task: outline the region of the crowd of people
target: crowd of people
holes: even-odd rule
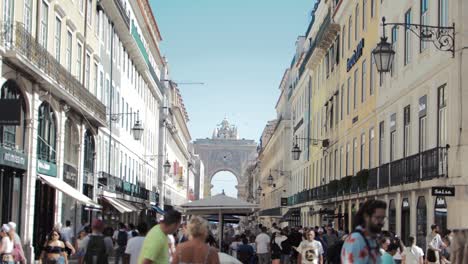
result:
[[[416,244],[416,239],[412,236],[407,238],[406,246],[401,239],[391,232],[382,230],[386,219],[386,203],[379,200],[368,200],[361,206],[355,217],[353,231],[349,232],[342,229],[335,230],[332,224],[324,226],[307,227],[279,228],[275,223],[268,229],[260,224],[255,230],[246,230],[241,234],[236,231],[227,231],[225,250],[245,264],[263,264],[267,263],[280,264],[296,263],[301,264],[341,264],[372,264],[376,263],[389,264],[450,264],[450,247],[452,236],[450,230],[441,236],[438,225],[431,225],[432,232],[427,237],[427,246],[424,250]]]
[[[75,232],[71,225],[70,221],[66,221],[64,227],[58,223],[45,238],[38,263],[51,264],[68,264],[70,259],[75,259],[80,264],[106,264],[112,261],[117,264],[181,264],[196,263],[215,264],[220,263],[267,264],[352,264],[356,263],[371,264],[449,264],[451,255],[450,246],[454,237],[449,230],[442,235],[437,225],[430,226],[432,231],[427,237],[426,248],[422,249],[413,236],[405,238],[406,244],[397,236],[387,231],[382,230],[386,219],[386,203],[378,200],[367,200],[359,209],[353,222],[353,231],[349,232],[342,229],[336,230],[333,225],[309,227],[286,227],[281,229],[275,223],[269,228],[260,224],[252,228],[243,230],[229,226],[224,231],[224,239],[220,242],[215,240],[216,230],[211,231],[207,221],[199,217],[193,217],[187,222],[181,223],[182,217],[178,211],[168,211],[156,226],[149,228],[144,222],[137,225],[120,223],[114,229],[99,219],[94,219],[90,225],[85,224]],[[2,264],[27,263],[21,244],[20,238],[16,232],[16,224],[11,222],[0,227],[1,240],[0,251]],[[232,259],[222,258],[228,256],[221,252],[229,253]]]

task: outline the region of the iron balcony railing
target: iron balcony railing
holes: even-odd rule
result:
[[[68,93],[69,97],[79,101],[87,111],[92,111],[92,116],[99,120],[104,124],[106,119],[106,110],[104,105],[90,92],[64,67],[31,35],[21,22],[12,23],[4,22],[0,22],[0,43],[6,50],[10,50],[25,58],[31,63],[42,71],[46,75],[55,81],[62,89]]]
[[[302,191],[291,196],[288,200],[290,206],[314,200],[322,200],[350,194],[363,192],[420,181],[430,180],[437,177],[447,177],[448,162],[447,157],[448,148],[444,147],[437,147],[402,159],[383,164],[378,167],[368,170],[362,170],[354,176],[346,176],[339,180],[334,180],[327,184]]]

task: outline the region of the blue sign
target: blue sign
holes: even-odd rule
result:
[[[348,73],[351,69],[357,62],[362,55],[364,46],[364,39],[362,39],[358,44],[358,45],[355,51],[354,49],[354,53],[347,61],[347,71]]]

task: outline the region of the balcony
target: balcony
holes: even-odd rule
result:
[[[340,25],[332,22],[330,12],[328,12],[321,25],[318,31],[310,45],[305,57],[301,63],[299,70],[299,78],[301,77],[307,67],[312,68],[319,64],[321,60],[325,55],[327,51],[332,45],[340,30]],[[311,27],[310,25],[308,31],[310,31]]]
[[[116,18],[116,16],[120,17],[122,22],[126,25],[127,29],[130,29],[130,19],[121,0],[98,0],[97,4],[99,9],[100,8],[107,11],[105,12],[112,18]],[[121,21],[116,19],[112,19],[112,21],[119,23]]]
[[[291,196],[288,200],[290,206],[310,201],[319,200],[323,200],[344,195],[359,193],[411,183],[419,181],[424,181],[439,177],[447,177],[447,170],[448,166],[447,155],[447,148],[438,147],[427,151],[385,164],[369,170],[365,169],[360,171],[354,176],[348,176],[344,177],[340,180],[334,180],[327,184],[307,190],[301,192]]]
[[[106,126],[106,110],[104,105],[90,92],[66,69],[41,45],[35,39],[24,27],[23,23],[17,22],[15,25],[7,23],[1,24],[0,33],[0,44],[5,50],[4,58],[9,62],[13,64],[19,69],[21,69],[31,76],[45,88],[49,90],[52,94],[65,102],[70,106],[76,109],[89,121],[96,126]]]

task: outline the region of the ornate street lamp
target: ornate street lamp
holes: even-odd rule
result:
[[[134,139],[138,141],[141,139],[143,131],[144,131],[143,125],[142,125],[140,120],[139,120],[137,121],[136,121],[132,129]]]
[[[378,43],[376,48],[372,52],[376,65],[378,73],[385,73],[391,70],[395,52],[392,47],[392,46],[387,40],[385,28],[387,26],[404,27],[404,29],[410,31],[420,39],[420,41],[428,42],[432,42],[436,49],[442,51],[451,52],[453,58],[455,55],[455,23],[451,27],[439,26],[432,26],[420,24],[402,23],[386,23],[385,17],[382,17],[382,23],[383,35],[380,42]]]
[[[296,136],[295,139],[292,150],[292,156],[293,160],[297,160],[296,161],[300,159],[300,155],[302,151],[299,147],[297,142],[299,141],[297,140],[305,140],[309,142],[310,143],[311,141],[313,145],[318,145],[319,142],[322,142],[321,147],[326,149],[327,148],[329,147],[329,143],[330,144],[328,139],[322,139],[304,138],[300,138]]]
[[[271,169],[270,168],[270,173],[267,179],[269,187],[272,187],[273,185],[274,179],[271,173]]]
[[[169,174],[171,167],[171,165],[169,161],[167,159],[163,166],[165,174]]]
[[[291,153],[292,151],[292,156],[293,160],[297,160],[296,161],[300,159],[301,152],[302,152],[297,143],[295,143],[293,147]]]
[[[256,191],[257,196],[259,197],[261,195],[262,191],[263,190],[261,186],[259,185]]]

